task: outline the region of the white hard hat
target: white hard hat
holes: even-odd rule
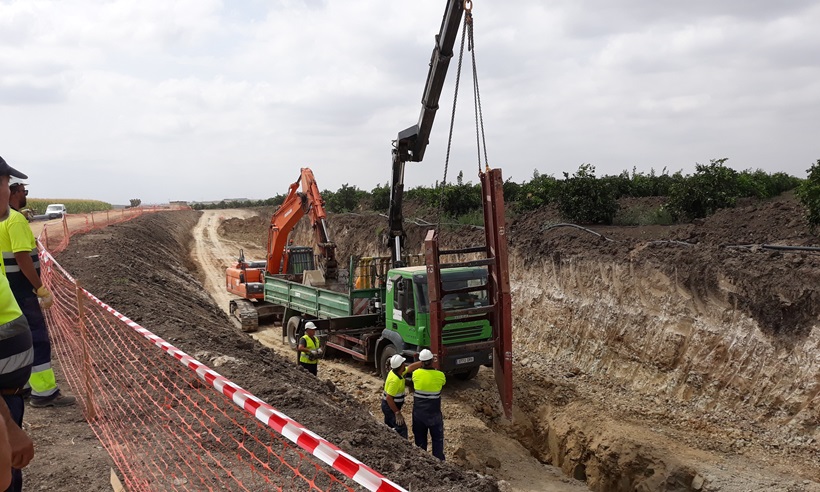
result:
[[[433,354],[430,350],[426,349],[424,349],[420,352],[419,356],[419,360],[422,361],[428,361],[433,359]]]
[[[308,330],[314,330],[316,329],[316,325],[311,321],[308,321],[305,325],[305,329]]]
[[[25,182],[20,178],[14,176],[10,176],[8,184],[9,186],[20,185],[27,185],[27,183]]]
[[[392,369],[396,369],[406,362],[405,358],[402,355],[398,354],[394,354],[390,359],[390,365]]]

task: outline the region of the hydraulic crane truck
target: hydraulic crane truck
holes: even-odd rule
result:
[[[282,318],[282,335],[295,349],[307,321],[313,321],[327,353],[343,353],[363,362],[371,363],[385,376],[388,370],[387,360],[397,352],[412,360],[424,347],[433,351],[436,368],[462,379],[474,378],[482,365],[493,366],[505,415],[512,416],[512,382],[511,309],[501,170],[488,168],[480,173],[485,225],[485,245],[451,251],[439,248],[437,230],[427,232],[424,255],[406,255],[402,208],[405,163],[422,161],[428,141],[458,30],[465,12],[465,0],[449,0],[432,55],[418,123],[399,133],[392,150],[392,176],[391,197],[388,215],[390,256],[351,257],[346,275],[336,275],[322,287],[304,284],[284,270],[272,270],[278,260],[269,254],[267,268],[254,278],[253,294],[256,303],[276,309]],[[228,284],[242,273],[242,260],[235,271],[228,273]],[[479,257],[470,261],[445,260],[457,255]],[[234,291],[247,299],[249,292],[247,288]],[[275,248],[269,239],[268,251]]]

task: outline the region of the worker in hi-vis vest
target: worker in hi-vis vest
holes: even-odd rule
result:
[[[316,332],[316,326],[312,321],[308,321],[305,325],[305,334],[300,339],[297,350],[299,353],[299,365],[315,376],[317,375],[318,359],[322,354],[322,350],[319,339],[315,336]]]
[[[436,370],[433,366],[433,353],[427,349],[423,349],[418,356],[422,366],[412,372],[412,379],[414,391],[414,398],[412,416],[412,426],[415,444],[422,449],[427,450],[428,431],[432,442],[432,455],[444,461],[444,434],[443,417],[441,409],[441,391],[446,382],[446,378],[443,372]]]
[[[34,407],[63,406],[73,405],[76,401],[73,396],[63,395],[57,385],[55,376],[51,363],[51,342],[42,309],[47,309],[53,304],[53,296],[41,281],[39,257],[35,238],[27,220],[19,211],[26,205],[26,183],[15,177],[9,179],[10,197],[9,197],[10,213],[9,218],[0,224],[0,249],[3,255],[4,271],[16,300],[26,319],[30,328],[33,343],[34,357],[29,383],[31,387],[30,405]]]
[[[381,408],[384,415],[384,423],[401,435],[404,439],[408,438],[408,429],[406,425],[405,419],[401,411],[403,405],[405,401],[405,376],[421,366],[422,362],[415,362],[408,366],[404,356],[399,354],[395,354],[388,361],[391,369],[385,380]]]

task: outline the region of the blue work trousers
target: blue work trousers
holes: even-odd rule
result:
[[[9,396],[3,395],[4,400],[9,409],[12,418],[17,425],[22,429],[23,418],[25,405],[23,397],[18,395]],[[6,490],[6,492],[18,492],[22,491],[23,479],[21,470],[12,468],[12,481],[10,486]]]
[[[47,326],[37,296],[16,299],[21,310],[27,321],[32,334],[32,339],[34,355],[33,366],[43,365],[51,362],[51,344]]]
[[[384,423],[397,432],[401,436],[406,439],[408,438],[408,429],[405,423],[400,426],[396,423],[396,419],[395,414],[385,399],[382,399],[381,404],[381,408],[384,415]],[[396,404],[397,408],[401,410],[403,404]]]
[[[444,451],[444,434],[443,417],[440,411],[434,412],[419,412],[414,409],[412,426],[414,435],[415,444],[426,451],[427,450],[428,436],[428,431],[432,442],[432,454],[436,457],[443,461],[445,460]]]

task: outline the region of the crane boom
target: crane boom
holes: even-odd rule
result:
[[[406,161],[419,162],[423,159],[438,107],[438,103],[453,52],[453,48],[464,13],[464,0],[448,0],[439,33],[435,38],[435,44],[431,57],[428,74],[422,98],[422,107],[418,122],[414,125],[398,133],[392,152],[392,171],[391,196],[388,213],[389,221],[389,243],[394,268],[403,266],[402,251],[406,234],[404,230],[402,208],[404,185],[404,171]]]

